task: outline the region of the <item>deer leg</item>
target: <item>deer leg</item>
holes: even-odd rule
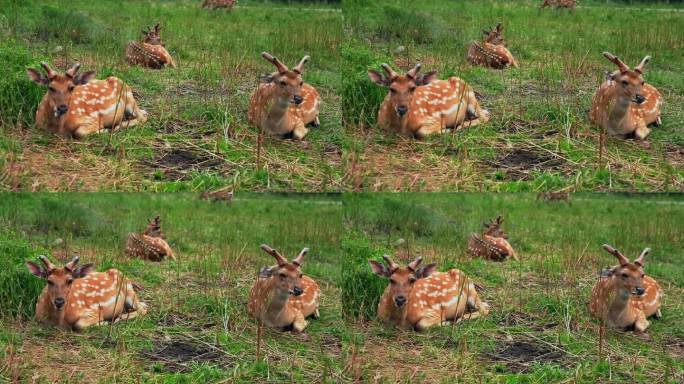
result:
[[[637,319],[635,323],[634,324],[634,329],[638,332],[643,332],[647,329],[650,324],[651,323],[647,320],[643,311],[639,311],[637,315]]]
[[[81,139],[90,134],[100,132],[98,131],[102,130],[98,122],[94,121],[89,122],[89,123],[81,125],[75,130],[72,132],[72,136],[77,139]]]
[[[302,313],[298,311],[295,317],[293,324],[292,323],[293,332],[299,333],[303,331],[306,327],[308,323],[305,319]]]
[[[304,125],[302,122],[299,122],[295,128],[292,133],[293,137],[293,139],[300,141],[307,135],[308,131],[308,130]]]
[[[318,307],[314,312],[314,313],[309,316],[314,319],[319,319],[320,317],[320,313]]]
[[[309,123],[310,126],[314,128],[319,128],[320,126],[320,121],[318,116],[316,116],[313,121]]]
[[[655,127],[659,127],[662,126],[662,120],[660,116],[657,116],[655,122],[654,120],[653,124]]]
[[[428,136],[432,134],[441,133],[443,129],[441,122],[438,120],[431,120],[426,124],[421,126],[413,135],[418,139],[423,139]]]
[[[660,320],[662,318],[662,314],[661,309],[659,309],[653,314],[654,318]]]
[[[424,331],[433,326],[442,324],[443,320],[441,314],[436,311],[426,311],[421,319],[414,325],[414,329],[420,332]]]

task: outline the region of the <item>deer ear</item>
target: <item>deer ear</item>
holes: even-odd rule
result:
[[[431,71],[419,77],[416,81],[416,85],[420,86],[423,85],[427,85],[433,81],[437,80],[437,71]]]
[[[374,70],[368,70],[368,75],[371,80],[377,85],[386,87],[389,86],[390,82],[389,81],[385,76]]]
[[[80,278],[84,277],[90,273],[94,270],[94,264],[90,263],[83,265],[79,267],[74,271],[72,272],[72,276],[75,278]]]
[[[369,263],[372,270],[372,272],[381,277],[389,278],[391,275],[391,273],[387,267],[383,264],[374,260],[369,260]]]
[[[275,268],[263,267],[259,272],[259,278],[270,278],[272,275]]]
[[[436,263],[432,263],[427,265],[426,265],[421,268],[417,271],[414,274],[416,278],[425,278],[429,276],[436,271]]]
[[[48,275],[45,269],[30,261],[27,261],[25,264],[28,270],[34,275],[38,277],[43,279],[47,278]]]
[[[650,61],[651,57],[652,56],[647,56],[642,59],[642,61],[635,67],[635,71],[641,74],[643,74],[644,66]]]
[[[87,71],[76,76],[73,81],[75,85],[81,85],[89,83],[94,77],[95,77],[96,73],[95,71]]]
[[[34,82],[41,85],[49,85],[49,78],[36,70],[32,68],[28,68],[26,72],[30,79]]]
[[[301,266],[301,265],[306,254],[308,254],[309,250],[309,248],[303,248],[300,252],[295,258],[292,262],[294,264]]]

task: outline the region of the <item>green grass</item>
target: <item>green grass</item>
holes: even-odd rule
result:
[[[344,330],[339,304],[339,243],[342,201],[336,195],[302,196],[240,194],[230,205],[199,200],[188,194],[118,194],[4,194],[0,200],[0,343],[0,382],[15,377],[21,382],[157,382],[161,383],[228,382],[340,382],[343,368],[339,358]],[[53,259],[79,253],[83,263],[94,262],[99,270],[116,267],[144,287],[139,296],[151,306],[148,316],[109,327],[91,328],[80,334],[48,328],[33,322],[34,305],[43,282],[29,274],[23,263],[41,254],[53,255]],[[311,320],[304,337],[274,330],[264,330],[260,353],[257,357],[257,324],[245,313],[248,291],[260,267],[273,264],[273,260],[259,249],[260,243],[268,243],[291,259],[303,246],[312,249],[303,265],[303,271],[318,281],[322,289],[320,320]],[[148,219],[158,213],[162,218],[162,226],[178,260],[159,263],[130,259],[124,255],[123,248],[126,233],[143,229]],[[178,364],[165,364],[161,358],[175,360]],[[172,354],[171,346],[187,355]]]
[[[345,68],[342,89],[344,124],[352,143],[347,143],[349,162],[355,165],[355,189],[372,191],[395,190],[434,191],[528,191],[567,189],[587,191],[604,190],[678,191],[684,181],[683,164],[680,154],[684,139],[680,128],[684,122],[681,105],[684,100],[684,83],[680,74],[684,68],[684,12],[641,10],[671,6],[663,3],[584,1],[575,11],[538,9],[539,1],[460,1],[433,0],[421,2],[348,0],[344,4],[347,35],[342,51]],[[492,113],[492,120],[486,125],[434,137],[418,144],[381,131],[376,125],[377,110],[387,90],[371,83],[366,74],[368,68],[380,69],[381,62],[388,62],[399,71],[405,71],[417,62],[423,62],[423,71],[437,70],[441,79],[456,75],[468,82],[481,97],[480,104]],[[647,145],[608,137],[603,158],[599,161],[599,131],[589,123],[587,115],[592,96],[606,72],[615,66],[603,58],[602,51],[612,51],[633,67],[647,54],[653,57],[645,73],[646,80],[660,90],[664,97],[663,126],[652,131]],[[520,68],[501,71],[475,67],[466,62],[466,52],[471,41],[480,39],[481,30],[492,26],[502,21],[508,47],[520,63]],[[657,17],[658,23],[642,23],[650,17]]]
[[[0,74],[0,163],[6,170],[2,178],[4,187],[26,190],[172,191],[185,190],[208,190],[231,186],[246,190],[328,191],[341,189],[340,149],[342,144],[338,88],[339,48],[342,38],[342,15],[336,2],[299,3],[242,1],[233,13],[200,9],[200,1],[147,2],[65,1],[27,2],[13,0],[5,2],[0,13],[0,58],[4,64]],[[138,95],[139,104],[150,113],[150,120],[144,126],[109,134],[95,135],[77,143],[50,136],[34,128],[34,111],[46,89],[33,84],[25,74],[26,67],[36,67],[43,59],[62,71],[76,59],[84,64],[82,70],[96,70],[99,78],[114,75],[126,81]],[[269,51],[291,66],[306,54],[312,55],[303,78],[316,87],[322,96],[321,128],[311,130],[304,144],[265,137],[258,162],[257,129],[248,124],[246,114],[249,95],[257,85],[259,76],[274,69],[259,56],[261,51]],[[179,68],[159,71],[131,67],[123,60],[127,41],[139,39],[141,28],[161,21],[163,40]],[[51,164],[50,170],[38,165],[46,162]]]
[[[533,194],[414,194],[367,194],[345,195],[343,251],[342,306],[349,329],[346,353],[352,377],[363,382],[461,382],[528,383],[553,382],[656,382],[679,383],[684,377],[684,323],[683,300],[684,270],[681,265],[684,222],[681,196],[654,195],[572,194],[570,203],[563,202],[552,204],[537,202]],[[491,314],[485,318],[434,329],[422,334],[387,327],[376,320],[377,303],[388,281],[371,274],[367,259],[378,259],[384,253],[395,255],[394,259],[404,264],[420,254],[426,263],[436,262],[441,272],[456,267],[485,287],[480,296],[492,306]],[[599,343],[599,323],[590,317],[587,307],[590,292],[601,268],[615,264],[615,259],[600,248],[603,243],[610,243],[634,259],[644,247],[653,248],[645,266],[646,273],[657,279],[664,288],[663,320],[654,320],[645,336],[608,330],[603,345]],[[503,226],[521,260],[499,263],[470,258],[465,252],[469,233],[479,232],[483,223],[500,214],[505,218]],[[526,351],[519,359],[501,353],[515,351],[515,347]],[[541,351],[543,355],[536,363],[528,358]]]

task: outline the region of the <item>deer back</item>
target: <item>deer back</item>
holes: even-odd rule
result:
[[[440,272],[434,273],[428,277],[417,280],[408,298],[406,320],[410,324],[415,324],[431,312],[436,311],[442,315],[443,319],[454,318],[465,313],[467,304],[468,291],[475,289],[474,285],[468,281],[467,277],[462,272],[457,269],[453,269],[446,272]]]
[[[83,318],[96,318],[102,321],[111,321],[122,315],[134,298],[133,285],[121,272],[115,269],[110,269],[105,272],[95,272],[74,281],[65,305],[64,314],[65,322],[69,325],[73,325]]]
[[[156,69],[161,69],[167,65],[175,68],[175,63],[165,47],[161,45],[156,45],[134,41],[130,41],[127,47],[126,54],[126,58],[129,63],[133,65],[139,65],[145,67]]]
[[[175,260],[175,256],[172,249],[164,239],[160,237],[155,237],[137,233],[131,233],[127,236],[126,245],[126,253],[130,256],[153,261],[161,261],[168,257]]]

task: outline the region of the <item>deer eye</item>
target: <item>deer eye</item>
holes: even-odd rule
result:
[[[74,280],[72,279],[68,279],[67,282],[68,285],[71,285],[72,284]]]
[[[56,89],[50,86],[49,89],[50,92],[56,92]]]
[[[392,88],[390,88],[390,92],[393,94],[396,94],[397,92],[397,90]]]
[[[410,278],[409,279],[409,283],[412,284],[416,282],[416,278],[412,278],[414,277]]]
[[[641,274],[641,278],[644,278],[645,276],[645,274]]]
[[[284,279],[288,276],[284,273],[279,273],[279,275],[281,279]]]
[[[49,280],[48,281],[48,285],[53,286],[54,284],[54,282]]]
[[[288,84],[284,81],[280,81],[280,85],[285,86]]]
[[[390,283],[393,285],[396,285],[397,284],[396,280],[392,279],[390,279]]]
[[[303,85],[303,81],[300,81],[299,85],[302,86]]]
[[[622,275],[622,279],[623,278],[625,279],[629,277],[629,275],[625,273],[622,273],[621,277]]]
[[[75,89],[75,85],[69,85],[68,89],[69,91],[73,91]]]
[[[625,80],[622,80],[621,82],[623,86],[627,86],[628,84],[629,83]]]
[[[300,273],[299,276],[299,278],[302,278],[303,276],[304,275]]]
[[[642,81],[641,83],[642,87],[645,83],[645,81]]]
[[[410,92],[414,92],[416,89],[416,87],[414,86],[412,87],[410,87],[409,90]]]

